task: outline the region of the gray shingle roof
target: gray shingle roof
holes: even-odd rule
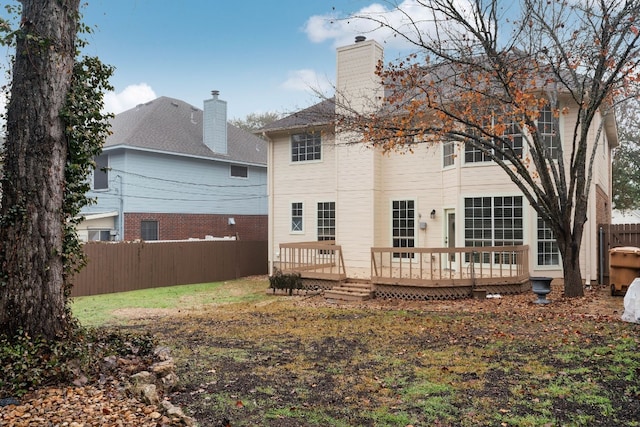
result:
[[[316,126],[326,125],[332,123],[335,117],[335,100],[332,98],[324,100],[305,109],[292,114],[281,119],[273,122],[259,130],[259,132],[270,132]]]
[[[203,110],[182,101],[167,97],[160,97],[156,99],[116,115],[111,121],[113,134],[108,137],[104,146],[105,150],[120,147],[134,148],[182,155],[216,159],[233,162],[267,165],[267,142],[254,135],[227,123],[227,154],[217,153],[208,148],[203,141]]]

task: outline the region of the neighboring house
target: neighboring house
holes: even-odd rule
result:
[[[82,240],[170,240],[213,237],[234,237],[244,240],[267,240],[267,145],[264,140],[227,123],[227,105],[214,90],[212,99],[204,100],[204,111],[177,99],[161,97],[116,115],[112,121],[112,133],[108,138],[101,154],[96,159],[97,167],[92,177],[90,197],[96,197],[97,203],[85,208],[82,213],[86,219],[77,229]]]
[[[489,268],[494,275],[517,261],[526,271],[517,273],[518,283],[530,274],[562,278],[561,258],[552,234],[519,190],[499,167],[484,157],[481,152],[460,147],[451,142],[429,146],[417,143],[410,154],[386,154],[353,142],[353,135],[338,134],[330,118],[336,107],[332,100],[326,100],[266,126],[262,131],[269,141],[269,258],[272,267],[297,265],[304,276],[323,278],[322,271],[336,272],[328,264],[343,262],[345,271],[338,271],[337,277],[357,279],[380,279],[377,283],[389,285],[405,283],[439,285],[463,278],[477,279]],[[582,275],[588,283],[597,279],[597,224],[610,221],[611,203],[611,148],[617,145],[616,123],[607,123],[598,150],[581,255]],[[381,46],[374,41],[361,41],[337,49],[337,89],[344,94],[357,94],[346,102],[354,106],[359,96],[370,99],[380,95],[375,68],[383,56]],[[307,241],[335,241],[336,248],[318,249],[318,244],[306,246],[305,256],[312,257],[340,252],[339,259],[326,262],[322,270],[318,261],[306,261],[299,256]],[[568,140],[573,128],[561,117],[557,133]],[[504,250],[480,255],[469,248],[504,247]],[[511,245],[525,248],[516,254],[505,255]],[[387,277],[380,273],[382,267],[391,271]],[[477,260],[474,266],[468,263],[472,256]],[[455,295],[443,293],[443,298]]]
[[[640,224],[640,210],[622,210],[614,209],[612,212],[611,224]]]

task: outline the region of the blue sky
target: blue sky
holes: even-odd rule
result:
[[[192,0],[185,2],[162,0],[89,0],[83,10],[85,23],[94,28],[94,33],[88,36],[87,54],[98,56],[104,62],[117,68],[111,81],[115,91],[105,97],[107,110],[117,113],[160,96],[167,96],[183,100],[199,108],[212,90],[220,90],[220,98],[228,102],[228,118],[242,118],[251,113],[273,112],[288,113],[308,106],[318,101],[311,88],[320,89],[323,93],[332,94],[331,86],[335,77],[335,47],[352,43],[356,35],[366,32],[367,38],[374,38],[389,48],[396,49],[397,39],[379,31],[370,33],[372,22],[343,19],[356,14],[389,12],[389,3],[383,0],[379,3],[369,0],[242,0],[238,1],[206,0]],[[8,54],[5,50],[2,54],[5,63]]]

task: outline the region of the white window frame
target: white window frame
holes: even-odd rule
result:
[[[522,130],[518,131],[518,122],[512,117],[510,121],[503,123],[506,125],[505,130],[501,136],[504,139],[511,139],[512,143],[511,144],[516,154],[522,157],[524,153],[524,137]],[[491,164],[493,161],[487,153],[483,152],[480,148],[473,146],[469,143],[465,143],[463,156],[465,165]],[[487,123],[487,127],[496,124],[493,115],[491,119],[491,124]],[[471,160],[467,160],[467,153],[474,158]],[[499,140],[494,140],[495,146],[502,141]],[[502,155],[492,150],[497,157]],[[475,157],[479,157],[479,159],[475,161]],[[473,131],[478,132],[475,129]]]
[[[290,140],[290,160],[293,164],[313,162],[317,162],[322,161],[322,137],[320,131],[315,131],[313,132],[305,132],[292,134]]]
[[[465,197],[463,201],[464,229],[464,247],[485,247],[504,246],[507,250],[511,246],[523,245],[525,233],[525,212],[524,197],[520,195],[498,195],[494,196],[481,196]],[[479,200],[481,204],[474,206],[467,206],[467,200]],[[496,260],[485,258],[476,262],[497,264]],[[512,210],[511,214],[507,216],[503,215],[497,216],[497,210],[507,211]],[[507,221],[513,222],[511,227],[504,226]],[[512,204],[504,204],[507,199],[512,199]],[[469,213],[477,213],[481,215],[469,217]],[[499,206],[496,202],[499,198],[502,202]],[[520,204],[515,204],[518,199]],[[472,227],[468,227],[471,222]],[[488,211],[489,216],[485,215]]]
[[[330,201],[326,202],[317,202],[317,240],[320,241],[335,240],[336,236],[336,207],[334,201]]]
[[[561,149],[560,126],[559,119],[554,116],[553,110],[550,105],[545,105],[542,110],[541,110],[536,124],[543,143],[546,157],[556,160],[558,159],[561,153]]]
[[[417,202],[413,199],[396,199],[391,201],[391,247],[400,249],[405,248],[411,249],[416,247],[417,239],[417,223],[416,218]],[[393,252],[393,259],[397,260],[414,258],[414,253]],[[402,246],[403,242],[408,245]]]
[[[450,140],[442,142],[442,163],[444,170],[455,166],[456,157],[456,153],[455,153],[457,145],[455,141]]]
[[[506,123],[505,122],[506,127],[504,132],[502,136],[503,139],[511,139],[511,145],[517,156],[522,157],[524,153],[524,136],[521,129],[518,129],[519,125],[517,121],[513,117],[512,120]],[[498,153],[495,154],[498,155]]]
[[[87,228],[87,241],[112,241],[111,234],[111,229],[107,228]],[[98,238],[96,240],[96,233]],[[107,237],[104,240],[103,237]]]
[[[291,202],[290,207],[290,220],[291,218],[290,227],[290,233],[295,234],[300,234],[304,233],[304,202]]]
[[[536,265],[541,268],[545,268],[554,269],[560,267],[561,263],[561,258],[558,246],[553,232],[547,225],[542,216],[536,215]],[[552,263],[540,262],[542,260],[550,259]]]

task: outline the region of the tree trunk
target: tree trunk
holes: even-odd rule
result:
[[[569,297],[580,297],[584,295],[584,291],[580,267],[580,256],[579,251],[580,245],[576,245],[570,238],[568,242],[559,242],[560,250],[563,262],[564,284],[564,296]]]
[[[63,203],[67,149],[64,124],[60,116],[71,82],[75,53],[75,43],[78,24],[79,0],[22,0],[22,17],[17,39],[10,100],[7,112],[7,133],[2,195],[0,241],[2,245],[0,256],[2,275],[0,286],[0,331],[13,336],[18,330],[52,339],[65,333],[70,324],[66,311],[66,299],[63,275],[63,248],[64,226]]]

